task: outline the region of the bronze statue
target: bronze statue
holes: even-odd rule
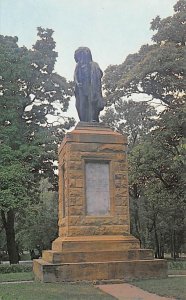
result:
[[[74,75],[75,87],[76,107],[80,121],[89,122],[99,122],[99,117],[100,111],[104,109],[105,104],[104,100],[102,96],[101,84],[101,80],[103,73],[99,66],[96,62],[92,61],[92,57],[90,49],[86,47],[79,47],[75,52],[74,57],[77,64],[75,70]]]

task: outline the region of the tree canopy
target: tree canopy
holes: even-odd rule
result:
[[[185,115],[186,83],[185,73],[186,69],[186,0],[179,0],[174,7],[175,12],[172,16],[162,19],[158,16],[151,22],[151,28],[154,32],[151,45],[143,45],[137,53],[128,55],[123,64],[110,66],[105,71],[104,83],[105,93],[108,100],[108,106],[102,119],[115,129],[128,135],[129,145],[129,172],[131,223],[131,231],[140,241],[143,247],[153,247],[156,257],[162,258],[165,251],[169,251],[175,258],[180,252],[184,242],[185,204],[184,183],[184,160],[186,129]],[[160,109],[156,111],[155,100],[161,104]],[[136,103],[132,98],[137,99]]]
[[[14,229],[15,213],[24,207],[28,205],[29,201],[36,202],[39,198],[38,189],[41,176],[48,177],[53,184],[57,186],[54,162],[57,157],[57,145],[63,138],[66,129],[74,124],[74,120],[64,116],[64,112],[66,112],[72,92],[71,85],[66,80],[54,71],[54,67],[57,57],[57,53],[55,50],[55,43],[52,36],[54,30],[38,27],[38,39],[31,49],[24,47],[18,47],[18,37],[0,36],[0,130],[0,205],[1,215],[6,232],[7,240],[7,245],[11,262],[17,262],[17,258],[16,253],[11,251],[15,246],[15,237]]]
[[[139,52],[134,54],[129,54],[126,59],[122,64],[109,66],[105,72],[104,85],[109,103],[114,103],[124,96],[128,97],[134,94],[148,95],[150,99],[156,99],[161,101],[161,103],[167,106],[173,106],[183,102],[183,95],[186,89],[186,80],[184,75],[186,70],[186,63],[185,59],[186,55],[186,21],[186,4],[185,0],[179,0],[174,7],[175,14],[162,20],[158,15],[151,23],[151,29],[156,32],[152,37],[153,44],[149,45],[149,44],[141,46]]]

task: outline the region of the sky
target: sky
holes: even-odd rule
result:
[[[178,0],[0,0],[0,34],[12,36],[17,36],[19,40],[19,46],[25,46],[30,49],[37,39],[37,27],[50,28],[54,30],[54,39],[56,43],[56,50],[59,56],[54,70],[61,75],[72,81],[75,66],[74,55],[75,50],[81,46],[86,46],[91,49],[93,60],[97,62],[104,71],[108,65],[122,63],[128,54],[137,52],[143,44],[151,43],[151,38],[153,33],[150,29],[150,22],[158,15],[162,18],[169,16],[173,14],[173,6]]]

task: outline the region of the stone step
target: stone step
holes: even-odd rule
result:
[[[43,282],[63,282],[92,281],[97,281],[106,280],[110,281],[115,280],[123,280],[141,278],[139,279],[152,278],[163,278],[167,277],[167,262],[164,260],[140,260],[122,261],[100,262],[65,263],[61,264],[52,264],[45,261],[41,259],[33,260],[33,266],[35,277]]]
[[[61,252],[49,250],[43,251],[42,258],[45,261],[52,263],[66,263],[87,262],[99,262],[120,261],[148,259],[153,259],[153,251],[148,249],[130,249],[132,250],[124,251],[100,251],[78,252]]]
[[[67,252],[81,252],[102,251],[120,251],[132,249],[138,249],[140,248],[138,240],[131,236],[80,236],[76,237],[58,237],[52,244],[52,250],[55,251],[62,252],[60,251]]]

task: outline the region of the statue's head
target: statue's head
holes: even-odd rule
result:
[[[87,47],[79,47],[75,52],[74,56],[76,63],[81,62],[79,63],[84,63],[84,64],[88,63],[92,61],[92,55],[90,49]]]

